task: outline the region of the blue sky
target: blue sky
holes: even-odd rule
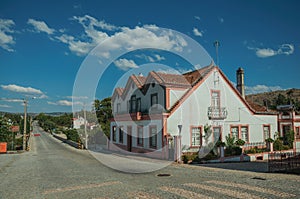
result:
[[[23,112],[21,98],[36,96],[29,103],[29,112],[37,112],[72,111],[72,99],[86,99],[85,95],[73,96],[73,88],[77,73],[90,51],[102,41],[122,35],[117,44],[133,44],[135,38],[147,33],[154,27],[158,27],[175,30],[190,37],[202,45],[212,58],[217,58],[213,44],[215,40],[220,40],[219,55],[219,66],[231,81],[235,82],[235,72],[238,67],[244,67],[246,77],[245,81],[248,93],[261,92],[279,89],[299,88],[300,82],[299,74],[300,52],[299,1],[209,1],[139,1],[24,1],[2,0],[0,6],[0,111]],[[105,72],[98,85],[95,97],[99,99],[110,96],[115,86],[124,84],[125,80],[119,81],[126,74],[141,72],[146,73],[151,70],[160,70],[158,66],[165,65],[176,69],[180,72],[187,71],[192,67],[183,60],[165,51],[152,49],[132,52],[116,59]],[[170,40],[166,41],[161,38],[151,38],[158,39],[159,45],[175,44]],[[147,41],[147,37],[139,40],[139,45],[143,46]],[[147,63],[153,64],[147,67],[139,67]],[[86,82],[93,81],[86,77]],[[105,67],[100,64],[98,67]]]

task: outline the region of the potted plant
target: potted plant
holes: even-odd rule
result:
[[[238,139],[235,143],[236,145],[241,147],[242,146],[245,144],[245,141],[241,139]]]
[[[267,148],[271,153],[273,150],[273,146],[274,140],[272,138],[269,138],[265,139],[265,140],[267,147]]]

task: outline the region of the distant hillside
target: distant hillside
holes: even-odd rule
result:
[[[265,106],[266,106],[267,104],[268,108],[273,109],[275,110],[278,105],[294,104],[298,113],[300,110],[300,89],[293,89],[282,90],[267,92],[255,94],[251,94],[246,96],[246,99],[255,103]]]

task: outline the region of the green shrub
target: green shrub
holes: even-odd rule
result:
[[[71,141],[77,142],[81,139],[80,138],[78,134],[77,130],[73,129],[67,129],[69,130],[64,130],[63,132],[67,137],[68,140],[73,140]]]
[[[198,153],[187,153],[183,155],[182,156],[182,160],[185,164],[189,162],[190,161],[192,161],[198,157]]]
[[[238,146],[243,146],[245,143],[245,141],[241,139],[239,139],[234,143]]]
[[[231,147],[226,147],[225,152],[225,156],[230,156],[241,155],[242,153],[242,149],[238,146],[233,146]]]

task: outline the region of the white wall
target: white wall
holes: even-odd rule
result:
[[[223,77],[215,69],[216,73],[212,72],[207,78],[183,103],[167,120],[167,131],[173,136],[178,135],[178,124],[182,124],[182,145],[190,146],[190,126],[202,126],[202,133],[204,128],[203,128],[206,124],[214,126],[222,125],[222,140],[225,141],[225,136],[230,134],[230,125],[249,125],[249,130],[248,128],[250,142],[263,142],[263,124],[271,125],[271,130],[272,136],[277,130],[277,116],[275,115],[270,116],[266,115],[256,115],[251,113],[251,112],[239,97],[230,87]],[[226,107],[228,114],[227,118],[225,120],[215,121],[209,120],[207,113],[208,109],[211,105],[211,90],[220,90],[221,107]]]

